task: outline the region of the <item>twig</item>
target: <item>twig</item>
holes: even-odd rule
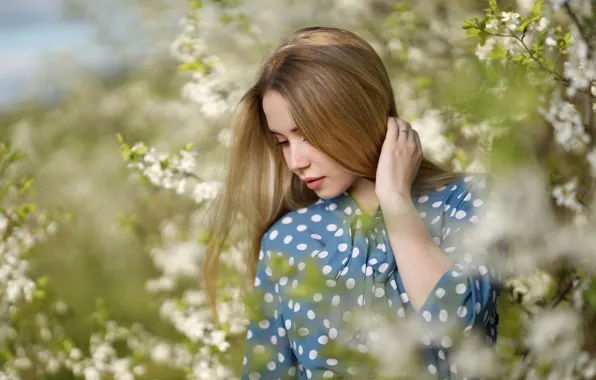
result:
[[[521,38],[515,34],[512,30],[507,27],[506,28],[511,34],[510,36],[514,37],[517,41],[519,41],[534,61],[544,70],[554,75],[565,84],[568,84],[568,80],[566,79],[559,73],[555,70],[547,67],[543,64],[529,48],[525,43],[522,38]]]

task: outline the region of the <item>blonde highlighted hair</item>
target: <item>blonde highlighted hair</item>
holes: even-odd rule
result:
[[[374,181],[380,152],[386,133],[388,116],[398,116],[393,92],[388,74],[379,56],[365,40],[346,30],[328,27],[310,27],[297,30],[280,44],[262,65],[256,82],[241,99],[234,124],[234,135],[228,158],[228,171],[222,192],[212,205],[209,226],[210,235],[203,272],[204,285],[217,323],[216,288],[220,256],[229,240],[242,238],[247,240],[245,284],[247,289],[252,287],[258,260],[261,238],[273,223],[289,211],[312,204],[319,198],[289,170],[268,128],[262,105],[264,94],[270,90],[279,92],[288,104],[290,113],[300,133],[310,144],[333,159],[347,170],[358,176]],[[460,175],[441,168],[424,157],[412,188],[413,193],[425,192],[447,184]],[[236,227],[242,236],[235,236],[230,232]]]

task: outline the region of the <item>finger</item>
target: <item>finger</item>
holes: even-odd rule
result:
[[[415,145],[416,141],[416,140],[415,136],[416,132],[411,125],[411,124],[408,123],[408,142],[413,145]]]
[[[388,119],[386,136],[382,146],[382,151],[386,149],[390,149],[391,145],[396,141],[398,133],[398,127],[394,119],[390,117]]]
[[[397,138],[401,140],[403,138],[405,143],[407,136],[409,132],[409,124],[405,121],[401,119],[397,118],[396,117],[396,122],[398,129],[398,134]]]
[[[413,134],[415,138],[416,145],[421,152],[422,150],[422,148],[420,138],[418,133],[414,129],[412,134]]]

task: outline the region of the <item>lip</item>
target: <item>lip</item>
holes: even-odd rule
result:
[[[307,182],[307,187],[312,190],[319,188],[324,182],[325,181],[325,177],[319,177],[319,179],[313,181]]]
[[[313,181],[318,180],[324,177],[322,176],[320,177],[309,177],[303,178],[300,180],[306,183]]]

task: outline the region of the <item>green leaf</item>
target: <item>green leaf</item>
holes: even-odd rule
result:
[[[503,44],[497,44],[494,48],[489,55],[489,58],[494,60],[503,58],[507,57],[507,51]]]
[[[538,18],[542,17],[543,13],[544,4],[544,0],[536,0],[532,8],[532,9],[531,13],[532,17],[536,17]]]
[[[488,0],[489,5],[491,10],[496,13],[497,13],[499,9],[498,10],[498,5],[496,1],[497,0]]]
[[[129,161],[131,157],[131,151],[129,146],[127,145],[129,144],[122,144],[120,147],[120,154],[122,158],[126,161]]]

